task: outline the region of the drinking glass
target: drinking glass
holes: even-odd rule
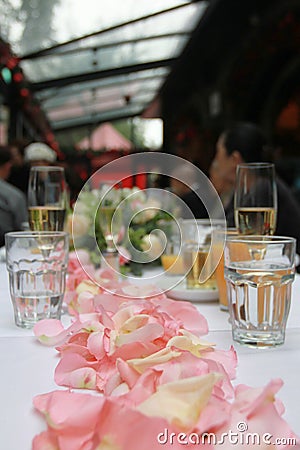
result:
[[[30,171],[28,189],[28,200],[29,226],[32,231],[63,231],[66,208],[66,203],[67,195],[64,168],[53,166],[33,166]]]
[[[25,328],[32,328],[37,321],[44,319],[60,319],[62,311],[62,306],[65,289],[66,276],[68,263],[69,241],[69,237],[68,233],[59,231],[41,232],[24,231],[26,232],[10,232],[5,235],[6,257],[6,263],[9,276],[10,293],[13,306],[16,325]],[[48,251],[44,253],[43,249],[46,245]]]
[[[213,230],[213,233],[217,235],[217,243],[212,251],[221,251],[221,258],[216,268],[215,274],[216,276],[216,281],[219,293],[219,301],[220,309],[224,311],[228,311],[228,298],[226,281],[224,275],[224,244],[228,236],[238,236],[237,228],[226,228]]]
[[[215,269],[213,266],[213,262],[210,258],[209,260],[208,257],[210,249],[210,245],[200,245],[197,243],[187,243],[183,245],[183,258],[184,266],[187,272],[186,275],[186,289],[199,289],[216,290],[217,286],[215,274]],[[200,277],[201,273],[206,280],[205,282],[200,281]]]
[[[237,167],[236,184],[234,198],[234,204],[235,224],[240,234],[247,235],[273,235],[276,229],[277,211],[277,189],[275,179],[275,171],[274,164],[270,163],[249,163],[247,164],[242,164]]]
[[[237,236],[231,235],[226,238],[224,255],[225,263],[225,276],[227,283],[228,302],[233,338],[238,343],[254,347],[271,347],[283,344],[285,339],[285,331],[291,303],[292,285],[295,275],[295,255],[296,241],[293,237],[271,236],[247,236],[241,235]],[[260,258],[258,259],[256,253],[256,248],[260,248]]]
[[[186,285],[187,289],[199,289],[216,290],[217,286],[215,270],[222,254],[222,247],[216,246],[216,242],[212,242],[213,231],[219,229],[224,229],[225,225],[223,220],[195,219],[181,221],[181,227],[183,243],[183,260],[186,273]]]
[[[101,197],[101,202],[98,211],[98,218],[101,230],[106,242],[107,246],[107,253],[117,252],[116,244],[119,243],[121,237],[123,225],[123,218],[122,211],[120,207],[118,207],[122,198],[122,190],[116,185],[107,183],[103,186],[100,191]]]

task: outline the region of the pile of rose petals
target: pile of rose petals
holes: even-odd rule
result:
[[[38,322],[34,328],[34,333],[43,344],[56,346],[60,359],[55,371],[55,383],[66,388],[35,397],[34,405],[44,416],[47,423],[47,430],[34,438],[32,450],[109,450],[204,449],[242,449],[297,448],[293,442],[297,437],[282,417],[285,408],[275,396],[283,383],[280,379],[271,380],[268,385],[258,388],[241,385],[234,387],[232,382],[235,377],[237,359],[234,349],[220,350],[202,338],[208,331],[206,320],[193,305],[187,302],[174,301],[151,287],[139,287],[123,283],[116,284],[108,277],[107,282],[114,291],[109,293],[89,281],[75,264],[68,283],[69,311],[75,316],[72,324],[66,330],[59,320],[46,320]],[[281,445],[276,445],[276,439],[281,439]]]

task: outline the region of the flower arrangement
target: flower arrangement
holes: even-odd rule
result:
[[[255,388],[243,385],[234,386],[233,381],[236,375],[237,357],[234,349],[220,350],[202,338],[209,331],[206,320],[193,305],[187,302],[174,301],[152,286],[139,287],[125,282],[115,284],[113,294],[84,279],[74,255],[71,253],[67,301],[74,320],[66,330],[60,321],[52,319],[39,322],[34,327],[35,336],[45,345],[55,345],[60,357],[55,373],[56,384],[68,388],[36,396],[33,403],[47,421],[47,430],[34,438],[32,450],[50,448],[61,450],[123,450],[176,449],[197,447],[208,449],[227,448],[243,449],[245,442],[231,442],[228,438],[230,430],[238,432],[238,424],[247,423],[247,433],[266,438],[270,441],[259,443],[250,441],[246,446],[253,449],[262,448],[288,448],[292,438],[296,442],[297,438],[282,417],[283,407],[275,396],[282,385],[282,381],[278,379],[271,380],[265,387]],[[115,283],[101,268],[96,275],[110,283]],[[85,252],[82,256],[89,264],[89,254]],[[281,438],[279,447],[275,444],[277,438]]]
[[[121,209],[123,220],[123,226],[120,230],[118,237],[119,242],[118,247],[123,272],[130,271],[135,275],[141,275],[143,264],[151,262],[160,263],[159,257],[163,248],[157,229],[167,233],[172,224],[172,219],[177,215],[176,204],[170,204],[169,199],[162,199],[155,195],[155,191],[148,190],[144,191],[136,187],[132,188],[114,189],[107,185],[103,185],[101,189],[86,190],[81,192],[76,202],[74,211],[69,211],[66,221],[66,229],[73,237],[70,249],[74,249],[74,240],[77,248],[87,249],[90,253],[92,262],[96,265],[101,264],[94,248],[96,244],[102,252],[107,245],[101,225],[101,211],[98,205],[103,204]],[[164,210],[161,206],[164,202]]]

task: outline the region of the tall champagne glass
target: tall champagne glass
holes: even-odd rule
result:
[[[118,185],[112,182],[108,182],[100,188],[100,192],[102,197],[98,212],[99,222],[101,229],[107,245],[107,252],[116,252],[117,250],[116,246],[119,242],[123,224],[122,210],[118,206],[122,198],[121,194],[122,192],[121,188],[118,187]]]
[[[36,231],[62,231],[64,227],[64,223],[66,208],[67,195],[65,177],[63,168],[54,166],[33,166],[30,171],[28,189],[28,201],[29,223],[31,230]]]
[[[234,205],[235,223],[239,233],[246,235],[273,235],[276,229],[277,211],[277,190],[275,178],[275,171],[274,164],[270,163],[249,163],[247,164],[242,164],[237,167],[236,184],[234,198]]]

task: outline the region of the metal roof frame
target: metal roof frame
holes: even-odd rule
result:
[[[112,121],[141,115],[155,99],[158,92],[177,59],[179,55],[171,53],[170,57],[160,58],[151,58],[147,61],[137,62],[133,64],[121,64],[117,67],[99,69],[97,62],[91,67],[83,65],[78,73],[70,74],[38,80],[31,80],[31,87],[45,111],[54,131],[72,129],[90,124],[98,124],[104,121]],[[95,32],[59,43],[47,48],[25,54],[20,57],[20,64],[26,74],[26,65],[38,63],[42,65],[52,56],[59,58],[84,55],[95,59],[99,51],[110,50],[118,51],[126,45],[144,44],[156,42],[156,48],[160,50],[162,40],[179,38],[185,46],[194,29],[181,29],[177,32],[165,30],[151,30],[151,34],[134,38],[124,36],[123,40],[114,35],[110,42],[93,42],[100,37],[108,36],[117,30],[124,30],[133,25],[142,24],[146,21],[161,17],[184,9],[196,4],[206,4],[205,0],[195,0],[171,7],[102,29]],[[116,105],[101,111],[97,111],[100,102],[95,101],[95,111],[91,114],[91,106],[87,105],[81,117],[74,117],[70,116],[60,120],[56,120],[51,117],[62,115],[64,110],[69,113],[71,108],[67,105],[68,97],[87,96],[84,90],[103,89],[103,104],[108,95],[105,91],[110,86],[117,86],[117,79],[124,75],[124,80],[119,84],[120,92],[118,99],[116,98]],[[147,85],[156,80],[155,90]],[[107,80],[106,87],[100,85],[102,80]],[[125,89],[133,85],[136,81],[136,89]],[[81,97],[78,101],[83,108],[84,101]],[[48,100],[56,96],[56,103]],[[68,89],[74,85],[74,92]],[[139,77],[143,72],[146,77]],[[122,100],[124,107],[119,107]],[[98,86],[92,86],[93,82],[96,85],[99,80]],[[159,68],[164,70],[158,72]]]
[[[53,45],[24,53],[13,51],[14,57],[18,65],[14,70],[22,75],[16,75],[16,93],[26,90],[30,92],[24,103],[27,111],[35,112],[37,103],[40,106],[53,132],[72,130],[78,127],[93,127],[104,121],[114,121],[137,116],[142,117],[152,104],[156,105],[156,117],[160,116],[157,99],[160,90],[190,38],[208,4],[208,0],[168,0],[168,8],[161,0],[153,0],[153,5],[147,2],[147,7],[136,8],[141,13],[137,18],[136,9],[128,10],[127,18],[132,14],[133,19],[119,22],[117,17],[98,22],[107,24],[101,29],[60,42]],[[27,7],[43,9],[42,2]],[[126,7],[126,2],[132,6],[132,1],[122,0]],[[36,39],[31,48],[37,48]]]

